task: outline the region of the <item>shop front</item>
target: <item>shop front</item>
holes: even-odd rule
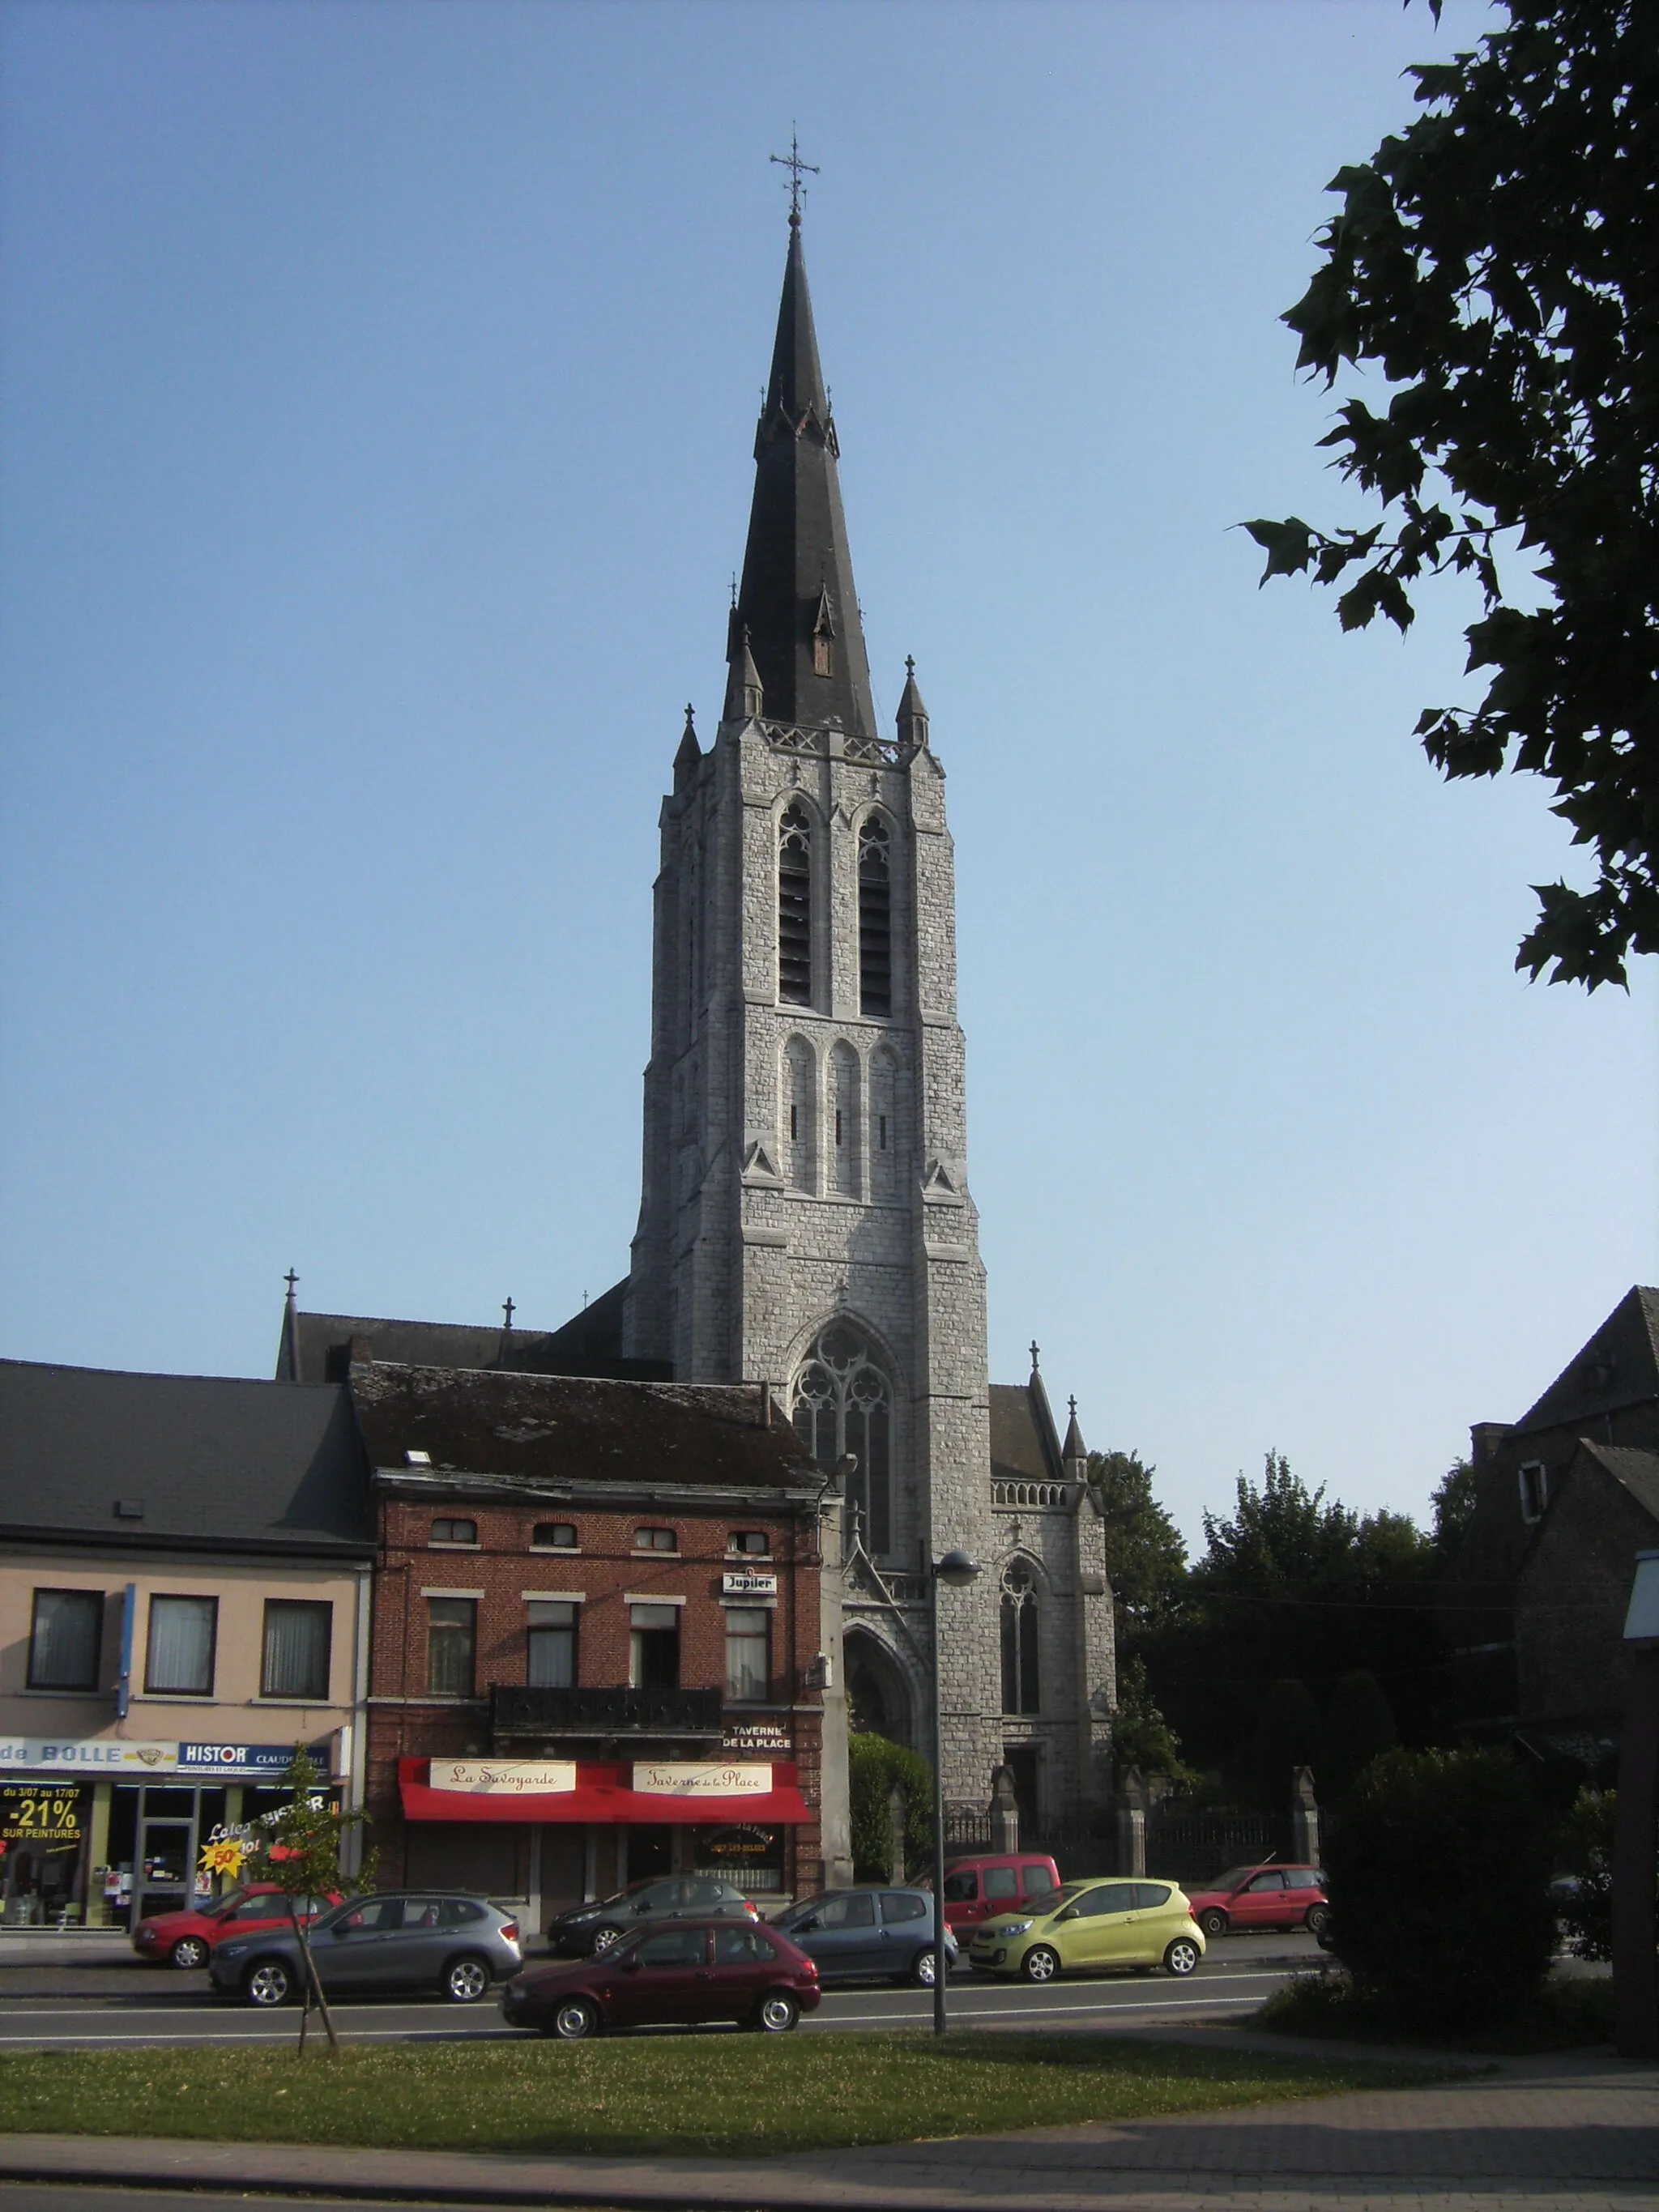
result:
[[[131,1926],[142,1917],[185,1908],[213,1894],[216,1882],[199,1867],[204,1845],[288,1802],[279,1781],[293,1759],[294,1745],[16,1740],[0,1741],[0,1888],[5,1927]],[[319,1771],[332,1784],[339,1769],[340,1734],[310,1747]]]
[[[757,1896],[784,1899],[793,1882],[795,1834],[817,1819],[801,1795],[794,1762],[751,1760],[638,1762],[404,1759],[398,1764],[399,1795],[407,1829],[406,1876],[411,1881],[451,1882],[524,1901],[533,1928],[568,1905],[605,1895],[641,1876],[706,1871],[733,1880]]]

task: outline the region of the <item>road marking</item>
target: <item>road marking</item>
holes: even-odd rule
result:
[[[1195,2010],[1256,2006],[1258,2001],[1251,1997],[1215,1997],[1200,1999],[1105,2002],[1035,2003],[981,2008],[969,2016],[988,2019],[1039,2014],[1109,2014],[1155,2011],[1182,2015]],[[890,2013],[865,2015],[836,2015],[836,2025],[872,2024],[899,2018],[931,2018],[930,2013],[897,2015]]]

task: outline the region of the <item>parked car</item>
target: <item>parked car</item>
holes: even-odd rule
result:
[[[944,1887],[947,1925],[968,1933],[983,1921],[1053,1893],[1061,1887],[1057,1864],[1050,1856],[1032,1852],[1009,1854],[976,1853],[954,1858],[946,1868]]]
[[[817,2008],[820,1996],[817,1971],[811,1959],[775,1928],[726,1918],[643,1928],[584,1961],[533,1967],[515,1976],[502,1994],[501,2010],[506,2023],[564,2040],[581,2040],[610,2028],[732,2021],[773,2034],[793,2030],[801,2011]]]
[[[310,1950],[325,1994],[347,1990],[427,1990],[463,2004],[485,1996],[492,1983],[517,1972],[522,1962],[518,1921],[501,1909],[478,1898],[450,1893],[377,1893],[351,1900],[317,1919],[309,1931]],[[278,1927],[245,1936],[233,1934],[213,1948],[209,1966],[215,1993],[264,2007],[281,2006],[301,1996],[303,1969],[298,1942],[292,1932]]]
[[[799,1901],[777,1916],[772,1923],[814,1960],[821,1983],[876,1978],[933,1988],[936,1972],[936,1917],[931,1893],[912,1888],[860,1887],[826,1893]],[[947,1971],[956,1963],[959,1948],[946,1920]]]
[[[1194,1971],[1204,1957],[1205,1939],[1189,1911],[1187,1896],[1169,1881],[1115,1881],[1069,1883],[1035,1911],[988,1919],[975,1931],[969,1953],[970,1966],[978,1972],[1021,1975],[1030,1983],[1048,1983],[1063,1972],[1161,1965],[1171,1974],[1183,1978]]]
[[[732,1882],[714,1875],[692,1875],[641,1878],[605,1899],[571,1908],[548,1922],[544,1933],[548,1947],[556,1955],[582,1957],[602,1954],[643,1921],[716,1917],[759,1920],[761,1909]]]
[[[1188,1895],[1193,1913],[1206,1936],[1214,1937],[1233,1929],[1306,1928],[1316,1936],[1330,1917],[1324,1874],[1312,1866],[1256,1865],[1229,1869],[1212,1883],[1194,1889]]]
[[[161,1914],[139,1921],[131,1930],[131,1945],[142,1960],[190,1971],[204,1966],[214,1947],[230,1933],[247,1934],[266,1927],[290,1925],[289,1899],[273,1884],[248,1884],[200,1907]],[[297,1916],[308,1921],[341,1902],[337,1897],[301,1897],[295,1901]]]

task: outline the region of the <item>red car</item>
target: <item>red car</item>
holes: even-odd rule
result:
[[[142,1960],[191,1971],[205,1966],[214,1946],[228,1934],[256,1932],[264,1928],[289,1924],[289,1899],[272,1884],[253,1884],[234,1890],[199,1908],[167,1913],[140,1921],[131,1931],[131,1944]],[[295,1901],[300,1917],[309,1919],[342,1901],[337,1895],[327,1898],[301,1897]]]
[[[565,2040],[586,2039],[609,2028],[733,2021],[765,2033],[781,2033],[793,2029],[800,2012],[817,2009],[821,1994],[814,1961],[774,1927],[729,1919],[659,1924],[632,1933],[592,1959],[530,1968],[514,1978],[502,1993],[502,2014],[507,2023]]]
[[[950,1928],[969,1941],[980,1922],[1019,1910],[1031,1900],[1052,1895],[1061,1886],[1055,1861],[1048,1854],[1017,1851],[1011,1853],[978,1853],[957,1856],[947,1865],[944,1887],[945,1917]]]
[[[1232,1929],[1305,1928],[1316,1936],[1329,1922],[1329,1910],[1323,1873],[1312,1867],[1258,1864],[1230,1869],[1208,1886],[1193,1886],[1188,1892],[1192,1916],[1207,1937],[1215,1937]]]

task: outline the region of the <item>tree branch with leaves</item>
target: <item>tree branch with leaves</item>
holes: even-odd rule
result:
[[[1648,0],[1506,0],[1507,24],[1448,62],[1413,68],[1421,116],[1330,184],[1344,204],[1319,236],[1325,258],[1304,297],[1282,319],[1300,337],[1297,365],[1334,386],[1344,365],[1375,365],[1395,389],[1383,412],[1349,398],[1324,440],[1340,476],[1383,501],[1383,521],[1327,532],[1294,516],[1244,526],[1268,555],[1262,578],[1303,573],[1340,590],[1336,610],[1343,629],[1364,629],[1380,613],[1406,632],[1425,579],[1450,574],[1476,581],[1485,613],[1468,628],[1468,669],[1493,672],[1478,708],[1429,707],[1415,732],[1448,779],[1528,771],[1554,784],[1553,811],[1596,858],[1594,886],[1534,885],[1540,909],[1515,963],[1534,978],[1626,985],[1628,955],[1659,950],[1659,199],[1653,151],[1659,140],[1659,15]]]

